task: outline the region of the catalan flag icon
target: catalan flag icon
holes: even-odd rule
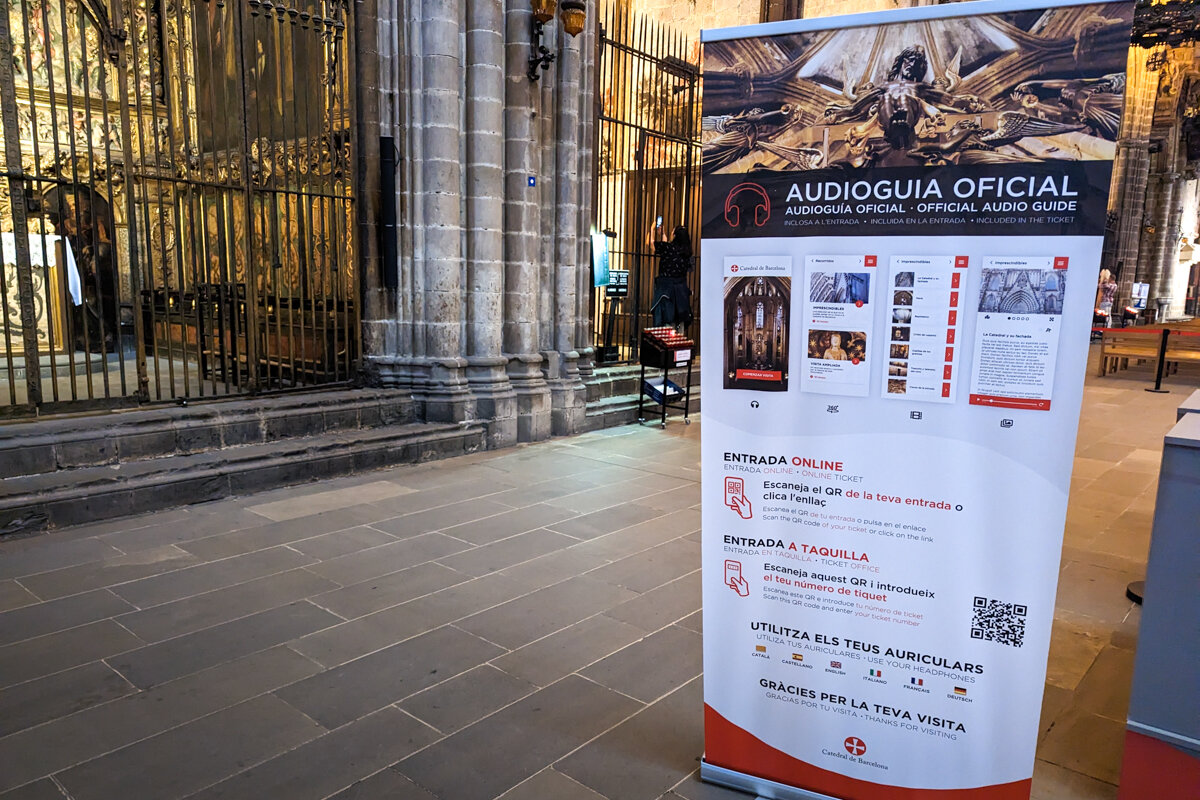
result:
[[[882,670],[870,669],[870,675],[874,677],[882,677]]]
[[[792,659],[798,661],[803,661],[803,655],[798,653],[793,653],[792,655]]]
[[[967,695],[967,689],[963,687],[954,686],[954,691],[955,695],[962,696]]]
[[[912,684],[918,686],[923,686],[923,679],[919,679],[914,677],[910,679]]]
[[[767,649],[765,645],[756,645],[755,648],[756,652],[761,653],[765,653]]]

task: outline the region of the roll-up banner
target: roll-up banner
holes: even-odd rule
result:
[[[1113,163],[1121,120],[1133,3],[996,0],[708,31],[703,38],[702,344],[704,355],[703,515],[705,752],[703,778],[770,797],[854,800],[1025,800],[1030,792],[1070,480]]]

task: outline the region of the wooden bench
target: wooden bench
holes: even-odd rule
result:
[[[1181,326],[1169,325],[1170,334],[1166,353],[1167,368],[1173,373],[1178,371],[1178,367],[1181,362],[1188,363],[1200,364],[1200,328],[1193,325],[1185,325]]]
[[[1140,362],[1147,361],[1157,365],[1161,340],[1161,328],[1149,329],[1114,329],[1104,331],[1101,339],[1100,376],[1128,367],[1130,357]],[[1190,324],[1174,324],[1165,326],[1169,332],[1166,353],[1166,370],[1177,373],[1180,362],[1200,364],[1200,328]]]
[[[1115,372],[1120,368],[1127,368],[1129,358],[1134,358],[1140,361],[1148,360],[1157,362],[1161,338],[1160,329],[1149,330],[1143,329],[1110,329],[1103,332],[1101,342],[1101,350],[1099,362],[1101,376],[1107,375],[1110,371]]]

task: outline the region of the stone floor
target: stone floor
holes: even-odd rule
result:
[[[0,798],[99,800],[198,798],[525,800],[734,800],[742,795],[698,783],[696,772],[702,747],[698,425],[672,422],[667,429],[627,427],[525,447],[357,476],[0,544]],[[1161,442],[1185,393],[1148,394],[1141,374],[1089,379],[1076,463],[1034,789],[1039,800],[1114,798],[1138,615],[1123,589],[1144,570]]]

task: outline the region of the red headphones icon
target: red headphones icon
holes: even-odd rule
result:
[[[764,226],[770,215],[770,202],[768,194],[761,186],[751,183],[741,183],[733,188],[728,194],[725,204],[725,218],[728,224],[733,227],[738,227],[740,223],[741,208],[734,200],[740,194],[749,193],[761,198],[761,202],[755,204],[754,211],[754,224],[759,227]]]

